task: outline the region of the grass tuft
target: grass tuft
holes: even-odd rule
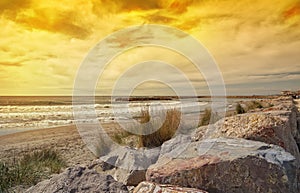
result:
[[[245,109],[242,107],[240,103],[237,103],[236,108],[237,115],[238,114],[242,114],[246,113]]]
[[[220,117],[217,112],[212,112],[211,108],[206,108],[203,114],[202,116],[201,114],[201,120],[199,126],[203,126],[215,123],[216,122],[220,119]]]
[[[14,161],[14,163],[10,163],[0,162],[0,192],[8,192],[10,188],[16,186],[20,185],[27,186],[31,186],[46,178],[50,177],[51,174],[55,173],[59,173],[62,168],[66,166],[65,162],[57,152],[53,150],[49,149],[44,149],[46,150],[36,151],[25,155],[18,161]]]
[[[176,132],[180,124],[181,118],[181,112],[176,109],[171,109],[166,111],[165,113],[162,111],[151,117],[148,109],[143,109],[137,121],[141,124],[137,125],[132,125],[130,131],[132,132],[124,131],[118,131],[112,135],[112,139],[116,142],[121,145],[128,145],[131,147],[146,147],[150,148],[160,146],[166,141],[172,138]],[[147,135],[142,133],[150,133]]]
[[[127,131],[120,131],[115,133],[114,133],[112,137],[113,140],[117,143],[121,145],[127,145],[125,139],[129,137],[129,136],[133,136],[133,134]]]
[[[263,108],[262,104],[260,102],[256,101],[252,101],[246,105],[247,107],[247,111],[259,108],[259,109]]]
[[[176,132],[179,127],[181,120],[181,113],[179,110],[175,109],[171,109],[166,111],[166,115],[164,120],[162,120],[163,115],[162,117],[163,112],[162,111],[156,120],[153,116],[151,120],[150,117],[149,111],[143,111],[142,113],[143,117],[140,122],[143,123],[150,123],[148,124],[143,124],[143,126],[142,131],[146,130],[148,132],[150,131],[151,133],[147,135],[139,135],[139,147],[150,147],[148,148],[156,147],[161,145],[166,141],[172,138]],[[157,128],[157,125],[161,125],[159,124],[162,123],[160,128]]]

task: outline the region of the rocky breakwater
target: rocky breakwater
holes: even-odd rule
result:
[[[297,115],[298,111],[292,99],[288,98],[279,98],[272,100],[273,107],[256,110],[249,113],[228,117],[212,125],[204,127],[197,128],[191,136],[178,136],[163,144],[158,161],[147,170],[146,179],[151,182],[203,189],[209,192],[223,193],[230,192],[285,192],[296,193],[300,192],[299,150],[297,144],[299,144],[299,125],[297,125]],[[204,139],[203,137],[209,126],[211,131],[210,135]]]
[[[298,111],[296,116],[297,120],[297,127],[300,134],[300,99],[296,99],[294,100],[296,108],[298,108]],[[298,137],[297,144],[300,151],[300,140],[299,139],[300,137]]]
[[[26,192],[128,192],[126,186],[137,186],[129,190],[137,193],[144,192],[207,192],[214,193],[241,192],[245,193],[262,192],[283,193],[281,192],[300,193],[300,157],[299,153],[300,135],[299,123],[297,121],[299,114],[294,102],[291,98],[278,98],[271,101],[272,107],[253,110],[248,113],[227,117],[212,125],[196,128],[192,134],[178,135],[163,144],[161,148],[151,149],[142,149],[138,151],[129,148],[117,149],[102,157],[89,167],[69,168],[65,172],[38,184]],[[212,131],[203,137],[207,130]]]
[[[229,138],[241,138],[258,141],[264,142],[268,144],[272,144],[280,146],[290,153],[295,156],[300,164],[300,157],[298,144],[300,144],[300,130],[299,126],[297,122],[298,109],[291,98],[284,97],[272,100],[273,106],[268,108],[256,110],[249,113],[228,117],[224,119],[219,121],[213,125],[201,127],[197,129],[192,136],[194,141],[203,140],[203,135],[209,128],[212,132],[209,137],[212,138],[224,137]]]
[[[212,193],[214,192],[218,193],[237,192],[249,193],[258,192],[284,192],[297,193],[299,189],[297,184],[298,168],[295,157],[286,151],[281,147],[260,142],[241,139],[230,139],[226,138],[208,139],[202,141],[192,142],[188,137],[180,136],[169,141],[163,145],[161,154],[157,162],[147,170],[146,179],[149,181],[162,184],[170,184],[179,186],[196,188],[205,190]],[[203,150],[204,147],[209,147],[204,153]],[[176,146],[175,144],[181,144]]]

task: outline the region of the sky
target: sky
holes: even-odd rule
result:
[[[300,0],[294,0],[158,0],[78,0],[74,1],[64,0],[0,0],[0,95],[72,95],[77,72],[90,50],[106,37],[117,31],[130,26],[153,24],[157,24],[169,26],[179,29],[197,39],[208,51],[214,59],[223,78],[226,89],[228,95],[276,94],[283,90],[300,90]],[[99,95],[111,95],[115,81],[131,67],[138,63],[150,60],[159,60],[173,65],[188,77],[199,95],[207,95],[209,90],[204,76],[200,73],[195,71],[195,66],[183,56],[167,48],[147,46],[134,48],[123,53],[113,59],[107,66],[99,78],[95,93]],[[173,93],[172,89],[167,85],[157,81],[149,81],[140,83],[132,93],[138,95],[169,95]],[[127,79],[137,79],[142,77],[143,73],[135,72]],[[176,87],[183,86],[182,82],[176,80],[176,76],[171,76]],[[155,72],[162,77],[166,76],[166,69],[159,69]],[[127,41],[126,37],[120,37],[120,46]]]

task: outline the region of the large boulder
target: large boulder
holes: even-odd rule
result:
[[[133,191],[133,193],[208,193],[205,191],[193,188],[181,187],[172,185],[158,184],[152,182],[148,182],[144,181],[145,182],[141,182]]]
[[[161,184],[170,184],[185,187],[190,187],[218,193],[225,192],[241,192],[245,193],[260,192],[283,192],[296,193],[300,192],[298,179],[299,173],[299,169],[294,156],[287,152],[281,147],[260,142],[242,139],[230,139],[224,138],[212,139],[208,139],[201,141],[192,141],[185,137],[179,136],[163,144],[160,156],[156,164],[149,167],[146,174],[146,180]]]
[[[101,192],[108,192],[106,193],[113,192],[124,193],[128,192],[127,187],[123,184],[114,180],[112,176],[108,175],[101,174],[95,171],[96,170],[91,170],[85,167],[78,167],[66,169],[63,173],[56,175],[50,179],[41,182],[27,190],[26,193],[36,193],[40,192],[47,193],[54,193],[52,192],[61,193],[71,192],[74,193],[80,193]]]
[[[297,128],[300,134],[300,113],[298,113],[297,120]],[[298,145],[300,142],[300,140],[299,140],[297,140]],[[300,135],[299,134],[299,139],[300,139]]]
[[[156,162],[158,158],[160,152],[160,148],[148,149],[135,149],[127,147],[121,147],[123,148],[116,149],[105,156],[99,157],[105,164],[107,168],[113,169],[113,176],[116,180],[121,182],[129,186],[136,186],[141,182],[145,180],[146,171],[148,167]]]
[[[300,164],[300,155],[297,143],[300,144],[300,134],[297,128],[297,115],[298,111],[292,101],[287,99],[273,100],[275,106],[260,112],[255,112],[243,114],[225,118],[212,125],[203,127],[197,128],[193,135],[193,138],[195,141],[203,139],[204,134],[208,129],[212,131],[208,137],[207,135],[204,137],[215,138],[223,137],[238,138],[242,138],[246,139],[259,141],[264,142],[270,144],[274,144],[282,147],[296,157],[297,160]]]
[[[274,106],[266,109],[264,109],[264,112],[270,111],[273,112],[283,112],[287,113],[284,115],[288,118],[288,122],[291,129],[292,134],[295,139],[297,143],[300,143],[300,129],[298,128],[297,127],[297,118],[299,115],[299,110],[300,108],[298,103],[294,103],[296,102],[290,97],[280,97],[276,99],[271,100]]]

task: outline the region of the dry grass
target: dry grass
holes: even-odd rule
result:
[[[121,132],[117,132],[113,134],[112,139],[117,143],[121,145],[126,145],[124,138],[125,139],[128,137],[133,135],[133,134],[127,131],[119,131]]]
[[[237,115],[238,114],[242,114],[246,112],[244,108],[242,107],[240,103],[237,103],[236,108]]]
[[[130,131],[133,133],[126,131],[118,131],[111,136],[114,141],[121,145],[125,145],[133,147],[146,147],[150,148],[160,146],[166,141],[172,138],[176,132],[180,124],[181,118],[181,112],[176,109],[172,109],[168,110],[164,113],[163,111],[159,112],[152,117],[151,116],[148,109],[142,110],[138,121],[141,124],[135,125],[131,125]]]
[[[181,120],[181,113],[179,110],[175,109],[174,109],[167,110],[166,115],[164,120],[162,120],[164,113],[160,111],[158,118],[160,119],[155,119],[150,117],[149,111],[143,111],[142,113],[143,117],[140,122],[144,123],[143,126],[142,131],[145,131],[151,134],[145,135],[139,135],[139,147],[156,147],[161,145],[166,141],[172,138],[176,132],[180,124]],[[161,125],[160,129],[156,125]]]
[[[259,109],[263,108],[262,104],[260,102],[256,101],[251,101],[247,103],[246,104],[246,112],[252,110],[259,108]]]
[[[218,121],[220,118],[219,114],[216,112],[212,112],[211,108],[206,108],[203,114],[202,114],[200,118],[201,118],[199,126],[203,126],[207,125],[212,124]]]

